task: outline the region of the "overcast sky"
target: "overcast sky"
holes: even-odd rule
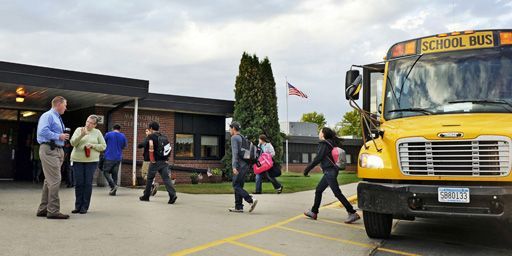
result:
[[[466,0],[414,1],[395,0],[379,1],[326,1],[322,0],[300,1],[261,0],[255,1],[230,0],[204,1],[197,0],[181,1],[130,1],[126,0],[66,1],[0,1],[0,60],[149,80],[151,92],[234,100],[233,88],[241,55],[245,51],[270,59],[278,88],[279,117],[285,122],[285,76],[294,85],[310,96],[305,100],[291,95],[289,104],[290,121],[297,121],[304,112],[317,111],[325,114],[330,125],[336,123],[349,108],[343,96],[344,73],[353,64],[363,64],[380,61],[392,43],[416,37],[459,30],[498,28],[512,28],[512,0],[470,1]]]

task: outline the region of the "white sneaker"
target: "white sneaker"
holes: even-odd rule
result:
[[[253,200],[253,203],[250,204],[250,207],[249,212],[253,212],[258,202],[258,200]]]
[[[361,218],[358,213],[350,213],[347,218],[345,222],[346,224],[350,224],[360,219]]]
[[[158,191],[159,185],[159,183],[155,182],[152,186],[151,192],[151,196],[155,196]]]
[[[230,212],[243,213],[244,212],[243,209],[237,209],[233,207],[234,208],[229,208],[228,211]]]

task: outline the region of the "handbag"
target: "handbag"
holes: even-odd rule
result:
[[[257,163],[253,164],[253,169],[255,174],[260,174],[271,169],[273,165],[272,155],[269,153],[262,153],[258,159]]]
[[[278,163],[274,163],[274,164],[270,170],[269,169],[269,174],[270,176],[276,178],[274,177],[278,177],[281,176],[282,172],[281,171],[281,165]]]

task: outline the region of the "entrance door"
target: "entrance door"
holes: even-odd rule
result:
[[[17,139],[16,136],[17,126],[16,122],[4,121],[0,121],[0,179],[14,179],[15,161],[15,144]]]
[[[41,113],[36,111],[4,109],[0,108],[0,179],[32,180],[32,167],[33,149],[36,142],[35,137],[37,126],[37,121]]]
[[[34,138],[36,134],[37,123],[20,122],[18,131],[16,152],[15,157],[15,167],[16,165],[15,178],[17,180],[32,180],[32,176],[33,160],[32,155],[35,142],[36,143]]]

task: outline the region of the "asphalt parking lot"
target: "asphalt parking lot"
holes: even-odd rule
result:
[[[91,210],[85,215],[72,215],[68,221],[50,220],[35,217],[35,210],[39,202],[40,190],[37,185],[14,183],[0,183],[0,255],[512,255],[512,247],[509,242],[512,237],[507,227],[498,223],[488,223],[423,220],[395,222],[392,238],[384,241],[367,238],[362,221],[349,225],[342,223],[347,213],[337,204],[326,205],[322,208],[317,222],[304,218],[300,213],[309,207],[313,199],[313,191],[276,195],[260,195],[258,207],[254,213],[228,213],[226,209],[232,205],[232,195],[198,195],[180,194],[176,205],[168,205],[166,195],[160,192],[151,202],[139,202],[137,197],[142,191],[122,188],[116,197],[108,197],[106,188],[94,188]],[[72,209],[74,197],[73,190],[62,188],[61,193],[62,212],[69,213]],[[354,195],[356,184],[341,186],[346,195]],[[334,202],[333,196],[327,190],[324,202]]]

